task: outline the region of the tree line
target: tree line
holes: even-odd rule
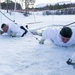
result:
[[[43,11],[43,14],[44,15],[62,15],[75,14],[75,3],[65,4],[60,5],[58,2],[57,4],[53,5],[48,5],[42,8],[35,8],[35,10]],[[44,11],[42,10],[46,10]]]
[[[67,8],[71,7],[75,7],[75,3],[65,4],[65,3],[61,5],[58,3],[54,5],[45,5],[47,6],[40,8],[42,7],[38,8],[35,8],[35,10],[54,10]]]
[[[60,5],[58,2],[57,4],[53,5],[46,5],[45,7],[41,8],[42,7],[38,8],[28,8],[28,10],[33,11],[33,9],[36,11],[41,11],[45,10],[43,13],[43,15],[53,15],[51,14],[55,15],[53,14],[57,15],[68,14],[75,14],[75,3],[65,4]],[[7,5],[9,10],[14,10],[15,6],[15,3],[12,1],[11,0],[8,4],[8,6],[6,2],[1,3],[1,8],[3,9],[7,9]],[[16,3],[16,10],[22,10],[22,8],[20,4],[18,3]]]
[[[43,15],[73,15],[74,14],[75,16],[75,7],[70,7],[72,8],[68,8],[56,10],[49,10],[43,11]]]
[[[12,0],[11,2],[7,4],[6,2],[2,2],[1,5],[1,9],[7,9],[8,8],[10,10],[14,10],[15,6],[15,4]],[[16,3],[16,10],[21,10],[22,8],[20,4],[18,3]]]

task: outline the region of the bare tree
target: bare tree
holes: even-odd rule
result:
[[[9,4],[11,0],[5,0],[5,3],[7,3],[7,14],[8,12],[8,2]]]
[[[36,0],[25,0],[25,5],[26,15],[28,15],[28,9],[30,5],[34,5],[35,1]]]
[[[23,9],[24,0],[20,0],[21,1],[21,5]]]
[[[15,1],[14,11],[16,11],[16,0]]]
[[[1,8],[1,0],[0,1],[0,10]]]

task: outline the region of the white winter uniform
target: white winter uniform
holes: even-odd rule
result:
[[[41,39],[45,39],[43,40],[47,39],[51,40],[53,43],[59,46],[74,46],[75,44],[75,28],[73,27],[71,28],[73,33],[72,32],[72,37],[70,39],[67,43],[62,42],[60,33],[60,29],[53,28],[49,28],[43,31],[42,36],[44,37]]]
[[[10,24],[8,25],[9,27],[7,33],[8,35],[12,36],[16,36],[21,37],[22,35],[25,31],[19,27],[21,26],[16,24],[12,23],[14,24]]]

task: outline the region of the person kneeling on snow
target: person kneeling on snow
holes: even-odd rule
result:
[[[22,26],[20,26],[16,24],[12,23],[14,24],[8,24],[10,25],[4,24],[1,25],[1,29],[2,29],[4,33],[6,33],[11,36],[14,37],[18,37],[16,36],[21,37],[22,37],[28,32],[27,29],[26,29]]]
[[[70,46],[74,46],[75,44],[75,28],[73,26],[72,28],[68,27],[64,27],[61,29],[53,28],[49,28],[43,31],[42,34],[42,38],[39,42],[40,44],[44,44],[44,42],[47,38],[48,39],[54,43],[55,45],[65,47]],[[39,33],[34,34],[37,35],[39,35]]]

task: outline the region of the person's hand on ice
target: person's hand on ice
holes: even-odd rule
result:
[[[41,39],[39,42],[39,44],[44,44],[44,39]]]
[[[16,37],[16,35],[17,34],[13,33],[9,36]]]
[[[0,34],[3,34],[4,33],[1,29],[0,32]]]

